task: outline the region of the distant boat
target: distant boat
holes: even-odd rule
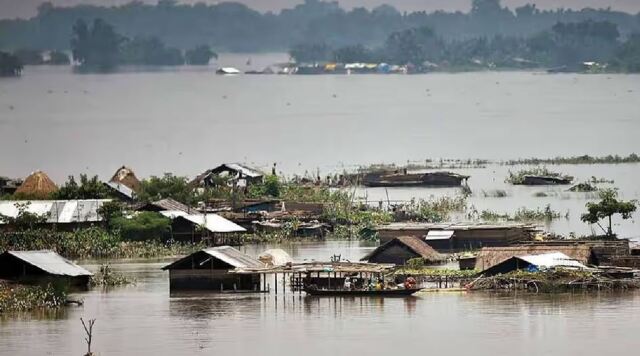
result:
[[[221,67],[223,68],[219,68],[216,72],[216,74],[225,75],[234,75],[241,74],[241,71],[235,68],[231,67]]]
[[[409,296],[418,292],[423,288],[397,289],[371,290],[356,290],[334,289],[330,289],[328,290],[324,289],[308,288],[308,287],[303,290],[309,295],[316,296],[360,296],[383,297],[391,297],[396,296],[398,297]]]
[[[469,176],[448,172],[433,172],[429,173],[371,173],[364,176],[363,180],[363,184],[368,187],[397,187],[428,186],[451,187],[459,186],[470,177]]]

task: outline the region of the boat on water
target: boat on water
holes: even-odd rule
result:
[[[415,187],[419,186],[444,187],[452,187],[461,186],[470,176],[449,172],[410,173],[404,172],[382,173],[370,173],[364,176],[363,181],[363,185],[370,187]]]
[[[369,290],[357,290],[335,289],[320,289],[307,287],[303,290],[309,295],[314,296],[350,296],[393,297],[404,297],[412,295],[423,289],[421,288],[397,289]]]

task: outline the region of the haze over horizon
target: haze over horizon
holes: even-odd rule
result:
[[[437,10],[454,11],[468,11],[472,0],[342,0],[338,1],[341,6],[348,9],[360,6],[371,8],[383,4],[390,4],[402,11],[413,11],[420,10],[433,11]],[[606,8],[610,7],[614,10],[636,13],[640,12],[640,1],[636,0],[502,0],[503,5],[512,8],[529,3],[536,4],[539,9],[546,9],[565,8],[580,9],[589,7],[594,8]],[[0,0],[0,19],[13,18],[27,18],[35,15],[40,4],[48,1],[42,0]],[[230,0],[236,2],[243,3],[254,9],[261,11],[278,11],[284,8],[291,8],[305,0]],[[132,1],[130,0],[50,0],[55,6],[73,6],[78,4],[111,6],[121,5]],[[179,0],[178,3],[194,3],[198,2],[211,3],[218,3],[224,1],[204,0]],[[142,0],[146,3],[157,3],[157,0]]]

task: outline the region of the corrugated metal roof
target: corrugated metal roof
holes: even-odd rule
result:
[[[233,170],[241,173],[245,176],[253,178],[261,177],[265,174],[253,168],[248,167],[239,163],[227,163],[220,166],[225,166],[231,170]],[[219,168],[217,168],[213,170],[217,170]]]
[[[536,266],[540,269],[545,269],[557,267],[566,267],[582,269],[587,269],[587,267],[581,263],[560,252],[553,252],[551,253],[542,254],[536,255],[531,255],[516,257]]]
[[[0,214],[10,217],[17,217],[19,213],[18,205],[27,204],[26,212],[35,214],[48,216],[47,223],[66,223],[89,222],[98,222],[102,220],[101,216],[98,214],[98,210],[104,203],[112,201],[109,199],[101,199],[97,200],[52,200],[30,201],[0,201]],[[0,225],[6,222],[0,221]]]
[[[5,252],[23,261],[48,273],[53,275],[77,277],[78,276],[91,276],[92,273],[70,261],[64,258],[55,252],[48,250],[43,250],[39,251],[9,251]]]
[[[180,202],[170,198],[166,198],[150,203],[152,205],[165,210],[174,210],[172,211],[178,210],[186,212],[188,212],[191,210],[190,207]]]
[[[409,223],[403,222],[398,222],[375,226],[377,227],[373,228],[377,231],[400,231],[436,229],[443,230],[469,230],[498,229],[529,228],[534,227],[531,225],[515,223],[495,224],[469,223],[432,223],[410,222]]]
[[[244,228],[216,214],[211,213],[203,214],[189,214],[185,212],[177,210],[172,210],[168,211],[160,211],[161,214],[172,219],[183,218],[193,223],[204,227],[208,230],[215,233],[243,232],[247,231]]]
[[[131,199],[133,199],[134,193],[134,191],[129,187],[124,184],[118,182],[112,181],[105,183],[106,185],[115,190],[121,194]]]
[[[197,253],[205,253],[235,268],[264,268],[265,264],[254,258],[241,252],[241,251],[229,246],[220,246],[218,247],[214,247],[201,250],[174,262],[162,268],[163,270],[172,269],[172,267],[178,265],[183,261],[190,258],[193,255]]]
[[[448,240],[452,238],[455,232],[456,231],[448,230],[430,230],[424,238],[426,241],[439,240]]]

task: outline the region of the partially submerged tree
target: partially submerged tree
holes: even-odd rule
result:
[[[22,72],[23,66],[18,57],[15,56],[9,53],[3,52],[0,51],[0,77],[7,77],[20,76]]]
[[[212,51],[210,47],[206,45],[201,45],[186,51],[185,55],[186,63],[192,65],[208,65],[212,57],[218,59],[218,54]]]
[[[596,224],[609,236],[613,236],[612,227],[612,216],[619,213],[623,219],[629,219],[635,211],[637,207],[637,201],[624,201],[618,200],[618,194],[616,190],[612,189],[601,190],[599,194],[601,200],[596,203],[591,202],[586,204],[587,210],[589,211],[581,216],[582,221],[592,224]],[[600,220],[608,220],[608,228],[606,229],[600,224]]]

